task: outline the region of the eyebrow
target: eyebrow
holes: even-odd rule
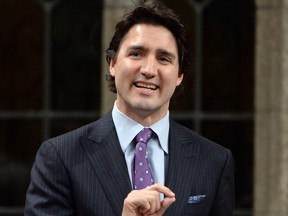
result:
[[[168,56],[172,58],[172,59],[176,59],[176,55],[169,51],[165,49],[157,49],[157,52]],[[147,47],[140,45],[132,45],[127,48],[128,52],[130,50],[140,50],[147,51],[148,49]]]
[[[132,45],[127,48],[128,51],[133,50],[141,50],[146,51],[149,49],[141,45]]]
[[[172,58],[173,60],[176,59],[176,55],[171,52],[170,52],[167,50],[163,49],[159,49],[159,51],[160,53],[168,56]]]

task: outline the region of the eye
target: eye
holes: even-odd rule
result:
[[[163,64],[167,64],[172,62],[171,61],[169,57],[165,56],[161,56],[157,59]]]
[[[141,52],[137,51],[132,51],[129,53],[129,57],[130,56],[134,58],[137,58],[142,56]]]

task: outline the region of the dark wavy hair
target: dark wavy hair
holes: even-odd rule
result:
[[[120,46],[123,39],[130,29],[136,24],[150,24],[158,26],[162,26],[168,29],[174,36],[176,40],[178,50],[179,62],[179,74],[185,74],[190,68],[190,57],[186,30],[184,26],[180,21],[178,17],[173,10],[164,5],[164,4],[154,0],[140,0],[136,6],[130,11],[125,14],[120,21],[116,24],[114,36],[112,38],[109,47],[106,51],[106,60],[109,65],[112,59],[115,60],[117,57],[118,50]],[[109,70],[106,78],[109,87],[112,92],[116,93],[115,78],[110,75]]]

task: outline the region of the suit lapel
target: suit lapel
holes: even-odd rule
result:
[[[193,142],[193,139],[190,134],[183,132],[184,129],[174,122],[172,120],[170,125],[169,142],[169,153],[168,172],[166,178],[166,186],[172,190],[176,195],[176,202],[167,209],[165,215],[179,215],[181,211],[187,203],[190,193],[192,185],[193,179],[195,176],[195,171],[197,163],[200,146]]]
[[[123,152],[122,151],[118,140],[116,131],[112,120],[111,113],[109,114],[96,123],[98,124],[92,129],[90,134],[88,138],[88,142],[84,142],[83,145],[86,150],[87,154],[96,173],[110,202],[111,205],[115,212],[115,215],[121,215],[122,210],[123,202],[127,195],[132,189]]]

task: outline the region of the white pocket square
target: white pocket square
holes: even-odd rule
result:
[[[188,203],[190,204],[194,204],[202,202],[206,197],[206,195],[196,195],[192,196],[189,196]]]

